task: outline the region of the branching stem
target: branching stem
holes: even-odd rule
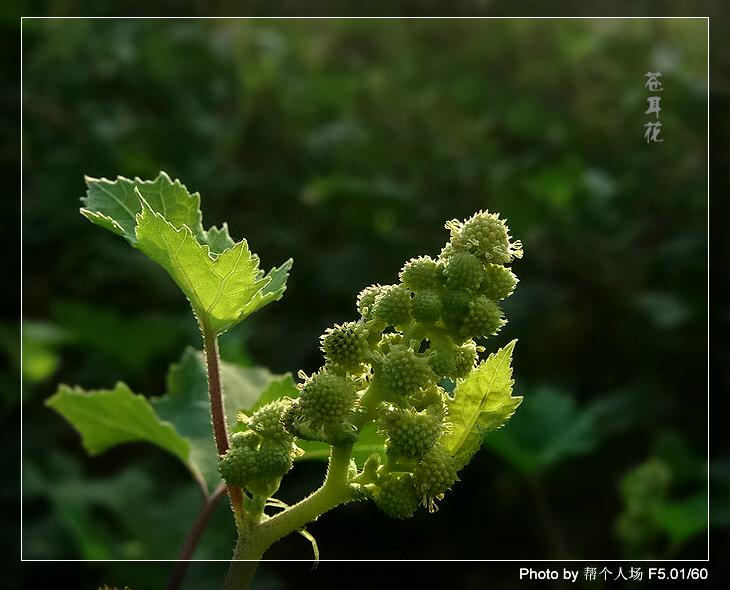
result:
[[[224,586],[225,590],[244,590],[249,587],[261,558],[266,550],[274,543],[290,533],[302,530],[307,524],[333,508],[352,499],[351,491],[348,481],[348,474],[352,452],[352,445],[332,447],[327,473],[324,483],[319,489],[303,500],[277,514],[258,523],[246,520],[239,529],[239,537]]]

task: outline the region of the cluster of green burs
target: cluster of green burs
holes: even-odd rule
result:
[[[264,406],[243,421],[247,429],[233,435],[230,449],[220,460],[220,474],[229,485],[240,486],[253,495],[268,497],[273,494],[299,451],[296,439],[323,441],[332,445],[350,445],[356,442],[361,429],[374,421],[385,440],[385,456],[371,454],[360,471],[352,466],[350,482],[360,497],[371,497],[386,514],[398,518],[409,518],[421,503],[433,511],[437,500],[456,482],[460,466],[443,443],[449,432],[448,395],[443,385],[465,378],[475,368],[481,347],[474,340],[496,334],[506,322],[498,302],[511,295],[518,280],[507,265],[522,255],[520,243],[512,241],[506,223],[495,214],[480,211],[466,221],[449,220],[450,239],[436,259],[424,256],[408,261],[401,270],[399,284],[367,286],[356,298],[360,320],[330,327],[320,338],[326,364],[310,377],[300,373],[303,381],[298,399],[283,398]]]

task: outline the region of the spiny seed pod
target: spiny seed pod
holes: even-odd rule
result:
[[[383,287],[381,291],[376,298],[374,306],[374,318],[383,321],[389,325],[395,326],[407,324],[410,320],[411,291],[402,285],[392,285]]]
[[[461,290],[476,290],[482,282],[483,274],[482,264],[476,256],[467,252],[458,252],[454,254],[445,262],[444,273],[446,277],[446,285],[452,289]]]
[[[450,340],[440,339],[432,339],[428,353],[429,364],[436,375],[440,377],[451,377],[455,371],[458,346],[452,344]]]
[[[419,503],[419,499],[413,482],[413,478],[411,474],[406,472],[390,472],[381,479],[381,484],[374,498],[376,504],[384,513],[392,518],[403,519],[411,517],[417,509]]]
[[[242,447],[257,448],[262,439],[259,435],[251,430],[247,430],[243,432],[235,432],[231,435],[230,442],[230,447]]]
[[[498,305],[484,296],[480,296],[469,303],[469,310],[460,330],[461,336],[478,337],[484,337],[494,335],[506,323],[502,316],[502,313]]]
[[[476,347],[473,341],[468,341],[461,346],[454,344],[449,340],[443,339],[434,339],[431,343],[431,347],[428,353],[429,359],[429,363],[434,372],[439,376],[453,379],[466,377],[474,367],[477,356],[477,352]]]
[[[299,400],[299,420],[308,424],[315,430],[323,429],[328,430],[346,421],[354,409],[357,396],[354,385],[351,379],[340,376],[326,370],[322,370],[312,375],[301,387],[301,392]]]
[[[230,446],[226,453],[219,460],[218,469],[221,476],[228,485],[239,487],[243,487],[246,482],[251,480],[255,476],[257,459],[256,454],[256,449],[243,445]]]
[[[438,259],[441,261],[447,260],[457,253],[465,251],[455,247],[451,242],[447,242],[440,252]]]
[[[496,214],[480,211],[464,222],[454,220],[447,222],[446,227],[451,231],[451,243],[457,249],[470,252],[474,254],[488,262],[501,264],[509,262],[515,257],[522,257],[521,245],[517,242],[511,243],[508,229],[504,221]]]
[[[284,442],[287,441],[291,442],[291,436],[286,430],[282,421],[282,416],[288,409],[292,402],[291,398],[281,398],[259,408],[247,421],[249,428],[263,438],[268,440]]]
[[[428,364],[427,358],[416,353],[411,349],[401,346],[395,346],[385,355],[380,372],[381,379],[388,393],[397,398],[407,396],[416,392],[419,388],[427,386],[435,377]]]
[[[469,305],[472,299],[470,295],[463,291],[453,290],[447,292],[443,299],[443,307],[442,318],[448,329],[453,332],[457,332],[462,325],[465,318],[469,310]]]
[[[368,336],[368,331],[362,323],[350,322],[330,328],[321,336],[321,348],[327,360],[342,367],[348,371],[355,371],[365,360],[369,349],[367,340]]]
[[[244,445],[231,446],[226,453],[219,459],[219,472],[228,485],[239,487],[244,487],[252,493],[268,497],[276,491],[281,479],[291,468],[293,464],[293,446],[290,442],[285,444],[264,441],[258,448]]]
[[[406,262],[399,275],[400,279],[405,286],[414,291],[436,288],[440,283],[440,273],[436,261],[427,256],[422,256],[410,260]]]
[[[465,344],[457,348],[455,359],[455,365],[453,373],[449,376],[454,379],[465,378],[475,367],[477,359],[477,349],[475,343],[472,341],[467,341]]]
[[[479,291],[488,298],[494,301],[498,301],[504,299],[512,294],[517,283],[518,279],[510,269],[501,265],[493,264],[486,264],[484,270],[483,280]]]
[[[360,291],[357,297],[357,309],[365,321],[373,319],[373,315],[375,300],[383,288],[379,285],[371,285]]]
[[[442,303],[438,293],[434,290],[424,290],[422,291],[416,291],[412,300],[412,312],[413,318],[420,322],[429,323],[435,322],[440,318],[442,311]]]
[[[387,436],[386,446],[389,456],[397,458],[418,459],[422,457],[432,448],[442,431],[443,427],[443,416],[435,413],[425,412],[416,412],[412,410],[393,408],[383,415],[380,420],[381,429]]]
[[[264,481],[280,478],[293,467],[292,448],[291,444],[285,445],[272,442],[264,441],[259,448],[258,453],[258,470],[259,478]]]
[[[455,462],[445,447],[438,442],[423,458],[413,471],[414,482],[417,492],[431,508],[433,498],[440,496],[453,486],[458,479]]]

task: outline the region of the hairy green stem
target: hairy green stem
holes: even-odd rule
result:
[[[229,566],[228,572],[224,582],[224,590],[246,590],[250,587],[263,553],[256,554],[249,548],[249,542],[252,538],[252,534],[243,534],[239,530],[239,537],[236,544],[232,560]]]
[[[351,492],[348,482],[348,476],[353,445],[333,446],[330,457],[327,474],[323,485],[308,497],[270,518],[266,518],[259,523],[246,520],[239,528],[239,535],[233,558],[230,565],[224,586],[225,590],[244,590],[249,587],[259,562],[266,550],[274,543],[290,533],[301,530],[310,522],[314,521],[322,514],[352,499]]]
[[[267,520],[262,522],[257,533],[265,549],[275,542],[290,533],[299,530],[325,512],[351,499],[351,494],[347,479],[352,452],[352,445],[332,447],[327,475],[324,484],[316,491],[305,499]]]
[[[365,425],[372,421],[377,411],[377,406],[383,399],[384,393],[377,373],[371,381],[367,389],[360,399],[360,407],[362,411],[353,419],[353,423],[359,430]]]

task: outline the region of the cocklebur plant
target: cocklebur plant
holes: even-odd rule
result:
[[[282,297],[292,260],[264,274],[245,240],[234,242],[226,227],[203,229],[199,195],[162,172],[154,181],[86,179],[88,190],[81,213],[91,221],[119,235],[166,270],[188,299],[202,334],[204,354],[188,350],[168,376],[168,394],[155,399],[136,395],[122,382],[110,390],[87,391],[62,385],[48,403],[78,430],[88,451],[96,454],[125,441],[144,440],[156,444],[182,460],[202,487],[204,506],[179,557],[189,560],[215,500],[227,492],[239,536],[224,587],[240,589],[249,585],[258,561],[274,542],[295,531],[304,535],[318,548],[305,527],[326,512],[344,503],[371,500],[387,515],[397,519],[409,518],[421,507],[433,513],[481,445],[485,434],[503,426],[523,400],[512,395],[511,360],[514,341],[479,361],[484,339],[496,334],[506,322],[498,302],[509,296],[518,282],[509,265],[522,255],[521,244],[511,238],[507,225],[497,214],[481,211],[466,220],[446,222],[451,237],[436,259],[426,255],[406,261],[395,284],[368,286],[357,295],[356,306],[359,317],[327,329],[319,340],[325,362],[311,375],[300,372],[298,385],[290,376],[270,377],[263,390],[242,392],[239,380],[228,378],[236,369],[219,360],[218,337],[261,307]],[[281,482],[296,460],[327,457],[328,469],[322,487],[290,507],[275,498]],[[177,566],[170,588],[179,583],[185,566]],[[207,396],[210,410],[201,411],[201,396]]]

